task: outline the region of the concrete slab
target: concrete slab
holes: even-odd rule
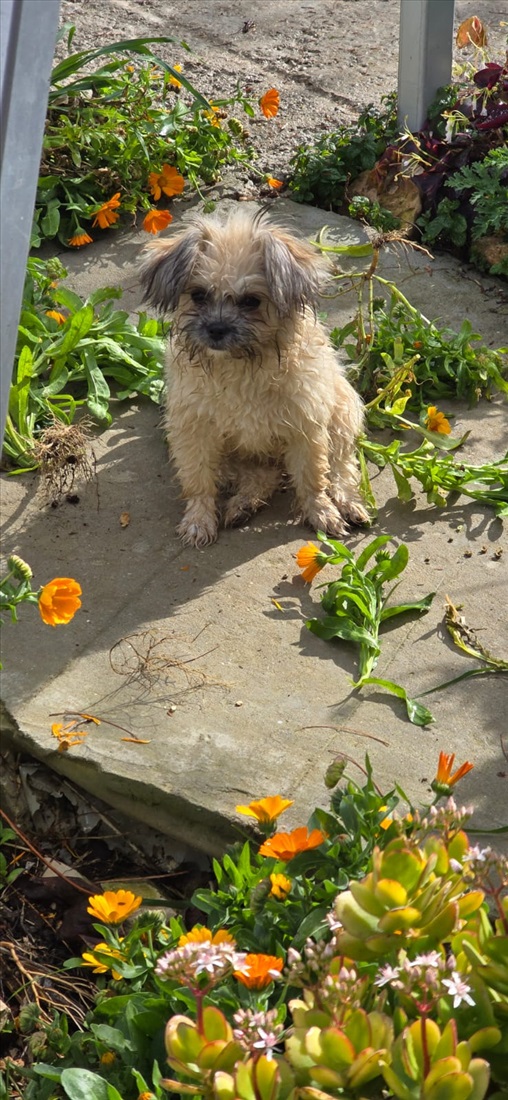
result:
[[[4,627],[4,742],[36,757],[132,817],[203,850],[217,853],[235,833],[235,804],[276,792],[296,800],[284,826],[301,824],[315,805],[328,805],[322,775],[334,754],[344,751],[360,763],[368,750],[381,787],[398,780],[412,798],[425,797],[441,748],[476,766],[461,784],[459,798],[478,807],[476,822],[483,827],[507,823],[508,766],[501,738],[506,729],[507,677],[468,680],[429,698],[436,724],[422,730],[408,723],[398,701],[371,689],[352,692],[356,653],[348,645],[324,643],[306,630],[305,619],[319,610],[318,595],[296,576],[295,552],[312,534],[292,520],[290,494],[281,494],[245,528],[221,532],[218,543],[202,551],[184,549],[174,533],[181,506],[159,426],[160,410],[147,403],[120,404],[112,427],[95,439],[96,480],[79,489],[79,502],[50,509],[37,492],[36,477],[2,478],[4,555],[16,551],[32,564],[37,585],[59,575],[75,577],[83,587],[83,607],[69,626],[51,630],[28,608],[22,608],[19,625]],[[374,528],[350,539],[356,549],[383,531],[408,542],[411,557],[398,594],[414,599],[434,590],[437,594],[429,614],[385,633],[377,674],[404,684],[413,696],[472,667],[472,661],[454,648],[443,626],[444,595],[463,605],[466,618],[492,652],[506,658],[508,651],[506,616],[506,535],[491,511],[463,498],[440,512],[420,497],[410,506],[398,503],[390,475],[383,471],[373,481],[380,512]],[[383,255],[382,268],[426,315],[459,327],[465,316],[491,347],[507,341],[506,288],[447,257],[436,260],[392,246]],[[145,233],[113,234],[83,253],[66,255],[70,285],[83,295],[98,285],[124,286],[126,308],[139,309],[140,297],[136,268]],[[463,454],[469,462],[501,456],[507,449],[506,411],[500,398],[472,409],[453,403],[456,432],[472,431]],[[347,219],[281,200],[275,212],[309,238],[327,223],[336,239],[363,240],[363,229]],[[50,725],[68,711],[91,713],[101,720],[82,745],[65,754],[56,753]],[[330,327],[352,316],[355,301],[349,296],[324,303]],[[131,734],[149,740],[147,745],[121,741]],[[120,514],[129,511],[130,525],[121,527]],[[190,214],[183,203],[175,220]]]

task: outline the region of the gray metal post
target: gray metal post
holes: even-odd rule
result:
[[[428,108],[440,86],[450,83],[451,77],[453,38],[454,0],[400,0],[400,25],[398,87],[398,116],[400,126],[407,125],[412,132],[419,130],[424,123]]]
[[[48,91],[58,25],[60,0],[0,0],[0,219],[1,241],[0,274],[0,431],[3,438],[25,276],[47,105]]]

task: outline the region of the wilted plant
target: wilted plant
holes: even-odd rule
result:
[[[43,457],[37,447],[44,429],[58,421],[70,425],[83,405],[91,415],[103,423],[110,423],[111,382],[115,387],[115,396],[122,399],[141,393],[157,403],[162,391],[163,325],[141,313],[136,324],[131,321],[127,312],[114,309],[113,300],[121,297],[121,289],[99,288],[84,300],[59,282],[68,274],[57,258],[45,262],[31,257],[28,263],[4,442],[4,453],[13,465],[22,469],[34,469]]]

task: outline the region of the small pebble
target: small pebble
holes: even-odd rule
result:
[[[234,707],[239,707],[243,706],[243,701],[241,700],[237,700],[234,705],[236,706]]]

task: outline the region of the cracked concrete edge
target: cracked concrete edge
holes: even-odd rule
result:
[[[220,812],[215,813],[169,791],[158,789],[158,799],[154,800],[155,784],[136,780],[132,775],[105,773],[95,760],[73,757],[69,761],[65,753],[56,751],[49,755],[34,738],[22,729],[10,713],[4,703],[0,701],[0,732],[2,749],[17,753],[24,753],[58,773],[132,820],[136,820],[177,842],[210,856],[222,856],[226,847],[239,838],[238,828]],[[242,825],[243,832],[250,832],[247,826]]]

